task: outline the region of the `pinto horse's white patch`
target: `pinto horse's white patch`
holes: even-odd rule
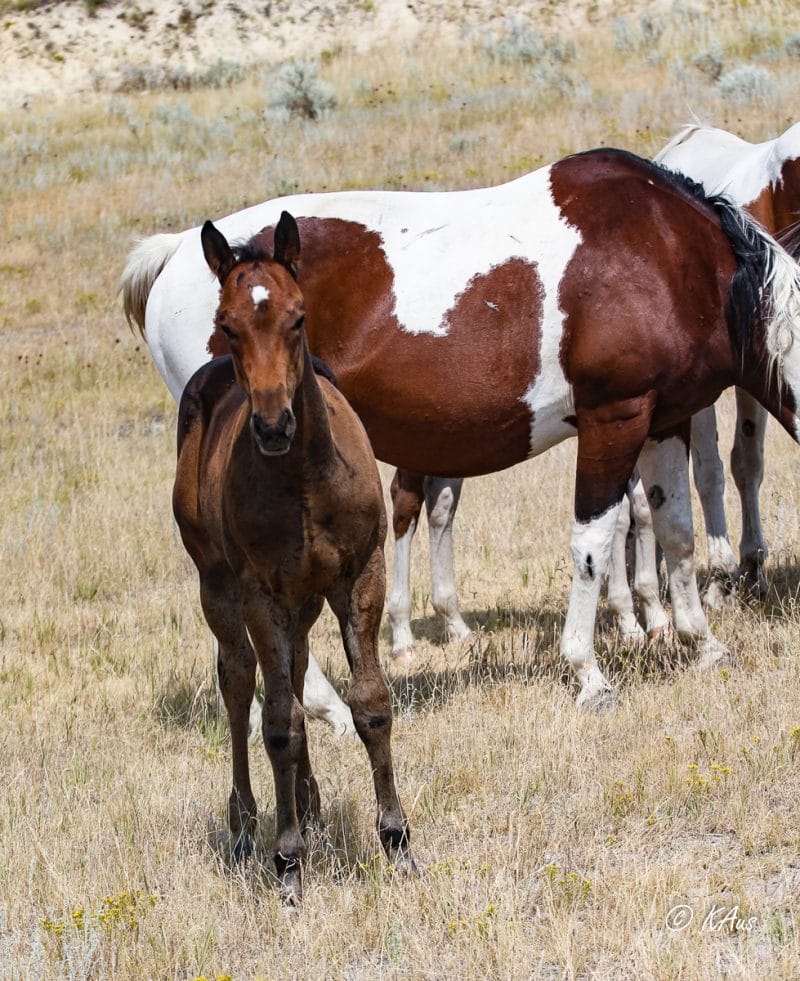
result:
[[[260,303],[265,302],[269,299],[270,293],[268,288],[260,284],[251,287],[251,293],[253,302],[255,307],[258,307]]]

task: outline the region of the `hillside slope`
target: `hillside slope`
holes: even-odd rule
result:
[[[583,29],[596,22],[634,15],[644,8],[640,0],[571,0],[567,4],[545,0],[334,0],[145,0],[141,4],[111,0],[97,5],[81,0],[60,0],[18,10],[18,2],[0,3],[3,28],[0,32],[0,95],[6,103],[18,104],[40,94],[62,99],[95,89],[112,90],[121,86],[132,70],[144,67],[198,72],[222,60],[246,67],[256,63],[273,64],[289,58],[318,56],[324,51],[368,51],[387,43],[413,45],[435,36],[437,42],[504,30],[512,23],[542,31],[567,32]],[[649,12],[669,5],[663,0],[646,5]]]

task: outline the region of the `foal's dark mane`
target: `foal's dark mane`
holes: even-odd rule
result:
[[[235,257],[238,263],[264,261],[271,261],[273,256],[260,236],[261,232],[257,234],[247,241],[234,244],[231,247]]]

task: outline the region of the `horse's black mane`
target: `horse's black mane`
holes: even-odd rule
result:
[[[735,347],[741,354],[750,348],[754,330],[761,320],[762,288],[773,260],[768,238],[764,238],[763,229],[729,198],[723,194],[709,195],[700,183],[683,174],[624,150],[610,149],[610,154],[628,159],[651,171],[655,179],[668,184],[715,215],[729,241],[738,265],[731,282],[727,312],[728,329]],[[795,248],[800,248],[800,235],[794,243]]]

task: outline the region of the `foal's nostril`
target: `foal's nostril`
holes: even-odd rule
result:
[[[291,408],[285,408],[282,412],[275,429],[282,433],[288,433],[290,430],[293,431],[294,421],[294,415]]]

